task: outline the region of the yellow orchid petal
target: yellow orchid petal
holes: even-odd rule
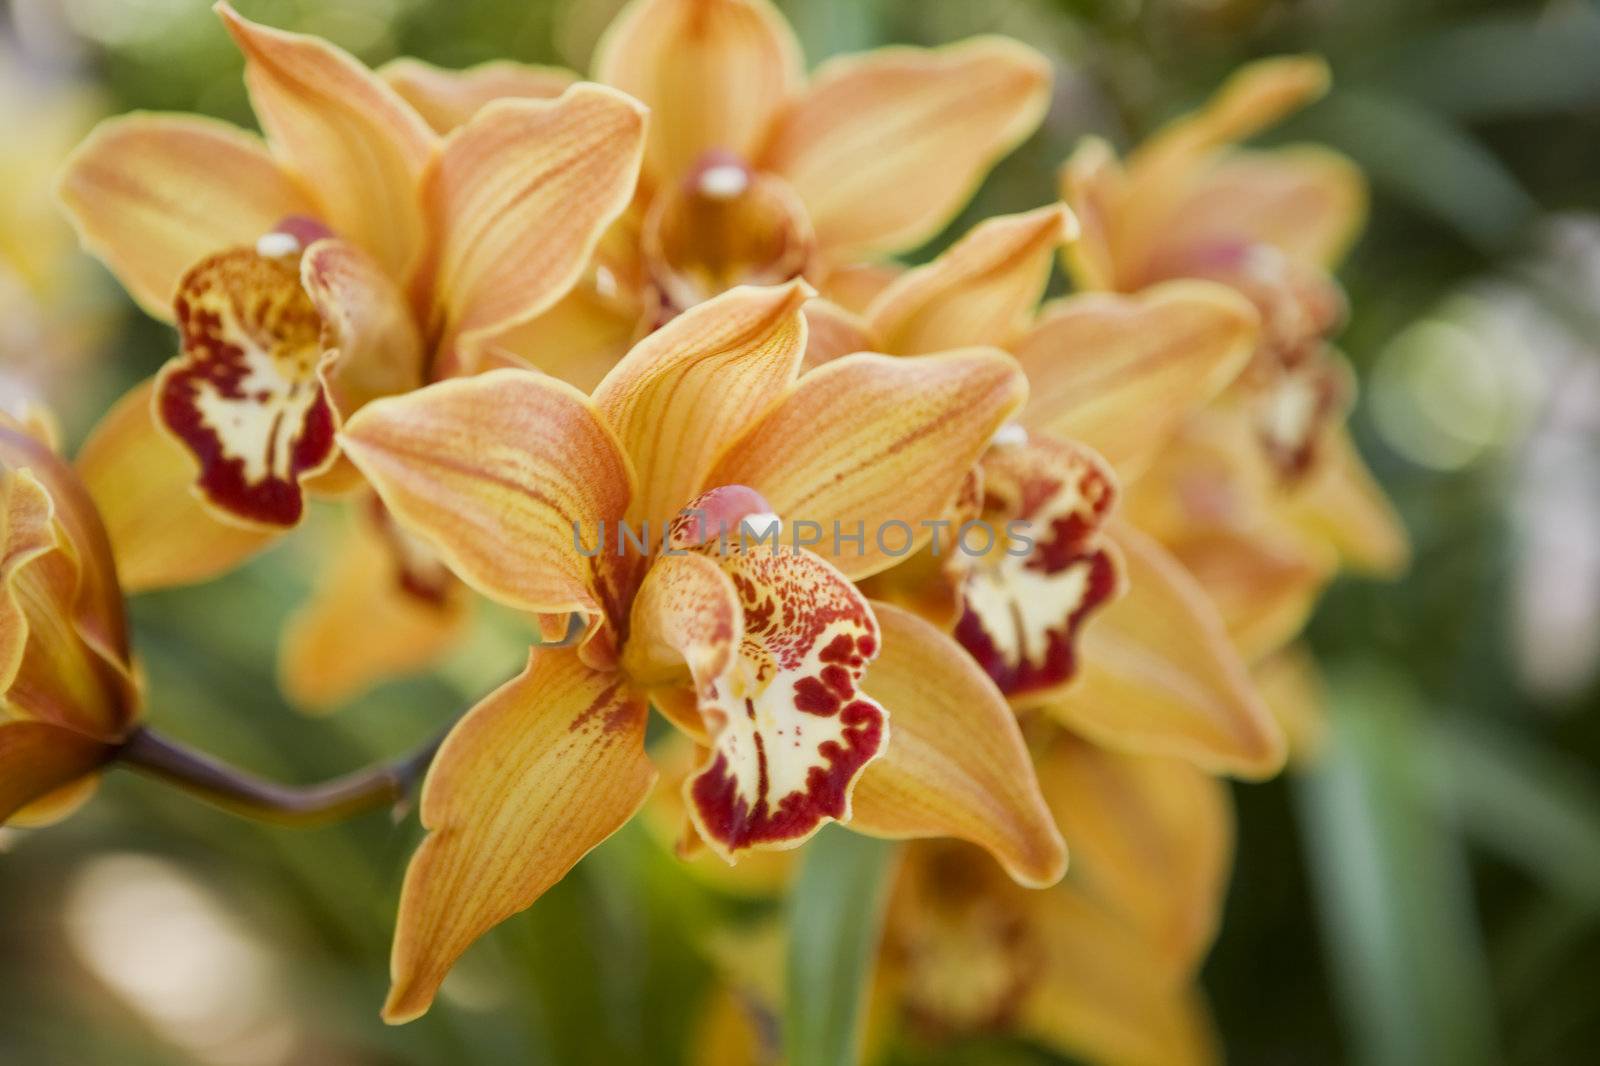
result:
[[[829,269],[818,287],[823,298],[858,316],[864,315],[873,301],[908,269],[896,262],[847,264]]]
[[[215,120],[185,115],[133,114],[103,121],[65,163],[57,195],[86,248],[104,261],[146,313],[171,321],[173,299],[182,275],[204,257],[231,246],[252,244],[285,217],[311,214],[311,202],[280,169],[257,137]]]
[[[508,366],[535,369],[568,383],[586,394],[592,393],[638,339],[642,326],[639,313],[628,313],[587,285],[578,285],[546,312],[498,337],[483,350],[482,367]]]
[[[305,513],[301,480],[329,468],[336,456],[336,418],[318,374],[323,359],[321,318],[301,282],[296,262],[264,256],[249,247],[215,254],[196,265],[181,281],[176,306],[183,351],[157,375],[154,407],[161,424],[190,452],[200,467],[194,488],[221,518],[249,527],[279,529],[295,526]]]
[[[882,634],[883,650],[868,668],[862,687],[889,713],[893,735],[882,757],[866,768],[853,794],[850,828],[870,835],[897,838],[939,836],[965,839],[989,850],[1017,882],[1036,888],[1057,882],[1066,869],[1067,850],[1048,811],[1013,712],[997,689],[942,631],[905,610],[876,601],[872,606]]]
[[[310,711],[326,711],[345,703],[381,681],[425,670],[463,638],[470,619],[470,601],[463,586],[438,563],[416,558],[407,533],[399,529],[375,500],[358,501],[324,561],[310,599],[289,619],[282,634],[279,661],[280,687],[291,701]]]
[[[807,344],[802,363],[802,371],[810,370],[843,356],[860,352],[867,352],[879,347],[865,319],[819,296],[808,301],[804,309],[807,326]]]
[[[681,179],[662,187],[653,198],[641,238],[645,261],[669,308],[681,310],[741,284],[778,284],[806,274],[814,258],[815,240],[802,203],[779,177],[751,171],[735,157],[712,151]]]
[[[888,734],[883,707],[858,691],[862,674],[881,646],[871,607],[848,580],[816,556],[789,548],[730,544],[727,553],[661,557],[650,567],[634,607],[635,626],[647,647],[636,652],[632,635],[623,660],[632,669],[659,669],[668,649],[675,651],[692,676],[709,746],[707,758],[683,788],[694,829],[715,852],[730,861],[747,848],[788,849],[799,845],[828,821],[849,821],[852,790],[864,767],[881,753]]]
[[[444,68],[409,57],[403,57],[390,61],[375,72],[438,133],[443,135],[466,123],[486,104],[501,98],[522,98],[545,99],[557,97],[578,78],[573,72],[560,68],[530,65],[507,60],[495,60],[458,70]]]
[[[1160,284],[1133,296],[1091,292],[1053,303],[1013,349],[1030,382],[1030,402],[1020,418],[1025,425],[1094,447],[1126,480],[1137,476],[1177,430],[1184,418],[1216,397],[1245,368],[1255,348],[1257,314],[1248,301],[1223,285],[1189,281]]]
[[[1303,629],[1319,596],[1336,575],[1338,558],[1325,545],[1300,539],[1268,524],[1258,528],[1198,530],[1169,544],[1173,555],[1199,584],[1226,625],[1230,638],[1248,662],[1281,648]]]
[[[0,466],[15,471],[26,470],[48,496],[52,518],[58,524],[64,547],[70,549],[76,569],[73,614],[78,629],[103,658],[114,663],[127,663],[129,652],[123,597],[106,533],[94,503],[78,475],[44,441],[9,425],[0,417]]]
[[[795,378],[806,341],[801,307],[812,292],[804,282],[771,287],[741,287],[694,307],[644,339],[606,377],[594,392],[595,404],[618,435],[639,477],[639,493],[629,513],[629,522],[638,530],[648,521],[652,537],[658,540],[666,522],[703,489],[729,481],[707,482],[716,453],[785,392]]]
[[[1102,138],[1090,135],[1080,142],[1060,170],[1061,199],[1069,205],[1080,225],[1079,237],[1063,248],[1063,262],[1077,289],[1090,291],[1128,288],[1115,242],[1117,220],[1122,209],[1126,177],[1114,148]]]
[[[1288,739],[1290,761],[1296,768],[1308,768],[1316,763],[1328,744],[1330,730],[1325,685],[1314,656],[1303,644],[1294,643],[1253,665],[1251,677]]]
[[[780,118],[758,162],[786,177],[808,207],[823,255],[836,262],[908,250],[935,236],[966,203],[991,167],[1039,126],[1049,103],[1051,73],[1048,61],[1033,49],[1003,37],[979,37],[935,50],[898,47],[832,59],[817,69],[811,85]]]
[[[1066,207],[1058,205],[1018,214],[983,221],[931,263],[907,272],[879,295],[865,315],[887,351],[905,356],[979,344],[1010,345],[1028,325],[1046,285],[1057,248],[1074,234],[1076,223]]]
[[[1153,262],[1183,258],[1181,250],[1255,243],[1275,248],[1295,260],[1332,268],[1353,242],[1365,220],[1368,197],[1366,183],[1359,169],[1346,156],[1318,146],[1299,145],[1229,153],[1191,183],[1172,212],[1150,255]]]
[[[1174,119],[1146,140],[1129,158],[1128,168],[1134,196],[1163,185],[1181,182],[1193,167],[1208,160],[1214,152],[1246,140],[1326,94],[1331,81],[1327,63],[1316,56],[1277,56],[1249,63],[1235,71],[1200,109]]]
[[[346,450],[398,521],[436,548],[455,573],[479,591],[510,606],[535,613],[599,612],[593,561],[578,550],[622,518],[632,493],[632,473],[615,437],[585,396],[555,379],[529,371],[500,369],[470,378],[455,379],[369,404],[347,424],[341,438]]]
[[[1162,971],[1186,979],[1194,974],[1216,934],[1231,865],[1234,839],[1233,813],[1225,784],[1180,759],[1114,753],[1064,734],[1038,762],[1039,784],[1063,835],[1073,843],[1072,882],[1140,930]]]
[[[1046,437],[1028,434],[1023,441],[997,442],[982,459],[982,512],[994,540],[975,547],[960,539],[962,555],[955,557],[962,608],[954,629],[954,636],[1008,697],[1024,706],[1044,701],[1074,681],[1079,669],[1081,632],[1094,615],[1124,593],[1123,566],[1101,531],[1117,500],[1115,478],[1104,462],[1088,448]]]
[[[1324,538],[1339,552],[1341,559],[1356,571],[1384,578],[1401,576],[1411,562],[1408,535],[1393,507],[1362,460],[1347,430],[1343,426],[1334,428],[1309,479],[1289,494],[1287,512],[1292,523],[1312,536]]]
[[[246,58],[246,82],[253,106],[275,156],[312,193],[320,207],[316,217],[372,255],[394,278],[406,280],[423,246],[423,221],[417,194],[418,182],[435,149],[436,138],[423,120],[384,82],[347,53],[318,38],[274,29],[246,20],[223,1],[215,9]]]
[[[1285,754],[1284,737],[1250,682],[1246,669],[1201,585],[1159,545],[1127,524],[1115,521],[1107,528],[1127,567],[1128,594],[1104,609],[1084,634],[1078,682],[1045,706],[1065,726],[1113,749],[1184,757],[1205,769],[1254,778],[1269,776],[1281,767]]]
[[[81,448],[75,465],[107,529],[121,586],[130,593],[199,582],[228,571],[272,542],[276,534],[263,529],[250,529],[220,520],[192,493],[196,467],[188,452],[159,427],[152,414],[153,378],[126,393],[97,424]]]
[[[942,518],[989,439],[1025,398],[1025,382],[1012,359],[995,349],[974,349],[908,359],[865,353],[840,358],[804,375],[791,391],[724,451],[709,474],[707,484],[746,484],[762,494],[786,522],[807,522],[816,534],[813,548],[852,578],[864,577],[912,554],[936,534],[932,523]]]
[[[1173,120],[1146,140],[1126,161],[1127,181],[1114,227],[1114,239],[1123,270],[1137,272],[1163,238],[1187,192],[1230,148],[1322,96],[1327,90],[1330,78],[1326,62],[1312,56],[1290,56],[1259,60],[1238,69],[1201,109]],[[1124,276],[1122,282],[1132,282],[1134,277]]]
[[[133,671],[121,593],[117,586],[109,547],[90,500],[70,468],[34,438],[0,420],[0,616],[0,713],[49,722],[100,740],[119,741],[139,708],[139,690]]]
[[[319,377],[336,413],[345,418],[373,399],[411,390],[423,384],[424,348],[404,293],[365,252],[345,240],[318,240],[305,251],[300,264],[300,281],[322,324],[320,345],[324,348]]]
[[[803,67],[798,41],[780,12],[766,0],[634,0],[609,26],[596,51],[594,65],[596,79],[625,91],[648,106],[652,115],[646,169],[656,183],[672,182],[688,172],[707,151],[720,150],[748,160],[755,152],[779,108],[798,85]]]
[[[112,756],[116,747],[54,724],[40,721],[0,721],[0,824],[11,822],[20,815],[33,815],[27,820],[37,825],[47,813],[59,817],[69,813],[77,797],[64,797],[59,794],[91,775]],[[45,811],[45,803],[54,809]]]
[[[608,226],[623,212],[632,197],[644,140],[644,112],[638,103],[611,89],[586,83],[575,85],[554,100],[503,100],[487,105],[448,138],[426,182],[425,194],[433,236],[430,258],[434,268],[433,293],[442,332],[440,374],[473,367],[479,344],[548,310],[578,281]]]
[[[1041,974],[1017,1008],[1016,1023],[1022,1033],[1073,1059],[1131,1066],[1215,1066],[1223,1061],[1217,1038],[1200,992],[1185,981],[1175,982],[1156,965],[1138,931],[1082,894],[1058,889],[1038,911],[1037,933],[1044,958]]]
[[[534,650],[525,671],[479,703],[451,732],[428,774],[421,801],[421,819],[429,834],[410,862],[402,891],[391,965],[392,983],[383,1018],[394,1024],[424,1014],[452,963],[485,931],[531,904],[594,847],[630,819],[646,800],[656,776],[642,747],[648,708],[613,675],[589,670],[573,650]]]

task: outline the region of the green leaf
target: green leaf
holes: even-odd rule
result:
[[[1464,851],[1430,784],[1429,746],[1412,692],[1397,675],[1371,670],[1334,676],[1333,742],[1325,760],[1298,783],[1297,800],[1324,934],[1353,1044],[1352,1060],[1382,1066],[1470,1066],[1500,1062],[1490,981],[1473,905]]]
[[[804,861],[794,887],[789,912],[789,947],[785,1038],[788,1066],[839,1066],[859,1060],[860,1022],[867,986],[880,937],[894,846],[830,825],[805,846]]]

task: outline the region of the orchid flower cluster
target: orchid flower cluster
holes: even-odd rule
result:
[[[13,404],[0,430],[0,816],[17,823],[58,818],[88,796],[98,775],[123,764],[236,805],[335,816],[402,796],[423,768],[422,827],[400,896],[385,1019],[402,1023],[426,1012],[454,962],[487,930],[525,908],[642,808],[664,813],[684,860],[725,864],[799,848],[825,824],[904,841],[875,986],[897,1015],[936,1032],[1008,1027],[1097,1062],[1204,1062],[1215,1052],[1192,980],[1213,935],[1232,857],[1227,777],[1262,779],[1314,748],[1316,673],[1295,639],[1320,592],[1343,566],[1382,575],[1405,566],[1406,538],[1344,431],[1353,381],[1332,344],[1345,309],[1330,272],[1361,225],[1365,185],[1349,161],[1318,147],[1248,149],[1240,143],[1324,92],[1328,73],[1315,58],[1268,59],[1239,71],[1207,105],[1160,130],[1125,158],[1092,139],[1062,163],[1059,202],[978,223],[923,266],[896,261],[946,229],[996,162],[1038,128],[1050,104],[1051,64],[1019,41],[984,37],[937,49],[888,48],[806,69],[793,33],[767,0],[633,0],[601,39],[591,78],[501,61],[459,72],[402,59],[373,72],[330,44],[217,10],[241,51],[261,136],[192,115],[133,114],[102,122],[59,177],[59,201],[81,237],[145,311],[176,328],[176,355],[107,413],[69,464],[43,410]],[[344,533],[281,639],[281,686],[294,703],[327,711],[390,677],[427,669],[461,641],[479,596],[527,616],[532,646],[522,670],[458,719],[435,751],[296,799],[230,776],[150,730],[123,597],[219,576],[300,527],[313,501],[345,511]],[[1058,264],[1073,294],[1041,303]],[[646,738],[652,708],[681,739]]]

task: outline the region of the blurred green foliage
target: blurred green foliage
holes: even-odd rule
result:
[[[1411,576],[1391,586],[1344,581],[1327,598],[1311,634],[1334,679],[1334,737],[1327,762],[1305,776],[1240,788],[1240,862],[1206,985],[1233,1061],[1244,1063],[1569,1063],[1591,1061],[1600,1037],[1600,698],[1592,669],[1565,686],[1530,685],[1517,640],[1529,455],[1562,382],[1546,362],[1519,429],[1445,470],[1399,455],[1362,407],[1356,435],[1412,529],[1417,557]],[[1343,275],[1354,309],[1343,345],[1368,381],[1410,329],[1449,314],[1450,297],[1527,299],[1539,316],[1486,357],[1507,374],[1560,348],[1569,374],[1600,351],[1600,274],[1551,267],[1550,218],[1600,210],[1600,7],[1578,0],[781,0],[812,60],[885,42],[940,43],[978,32],[1009,32],[1053,54],[1061,72],[1048,125],[999,169],[952,232],[980,217],[1052,199],[1054,169],[1080,135],[1097,131],[1124,145],[1198,100],[1243,59],[1283,51],[1319,51],[1334,63],[1336,93],[1273,137],[1330,142],[1366,167],[1375,189],[1372,222]],[[47,1066],[96,1062],[253,1061],[245,1030],[230,1038],[231,1056],[173,1042],[88,975],[68,945],[63,906],[88,861],[129,851],[166,858],[218,897],[272,954],[281,985],[265,1021],[293,1021],[296,1061],[317,1063],[680,1062],[711,973],[699,937],[713,922],[765,920],[767,906],[706,890],[639,824],[611,839],[527,914],[507,923],[470,954],[437,1010],[400,1031],[378,1024],[394,899],[416,828],[378,814],[314,832],[252,826],[119,774],[94,805],[54,832],[8,836],[0,865],[0,1062]],[[494,625],[438,677],[388,686],[331,719],[309,721],[284,705],[273,684],[275,633],[308,581],[293,542],[208,587],[141,598],[134,613],[156,721],[168,732],[264,773],[311,780],[405,748],[518,664],[516,644]],[[326,35],[374,63],[405,53],[453,66],[501,56],[582,68],[616,0],[239,0],[251,18]],[[190,109],[249,124],[238,57],[200,0],[12,0],[12,29],[33,32],[52,12],[76,38],[66,55],[117,109]],[[128,309],[93,391],[107,400],[167,357],[171,335]],[[1043,1063],[1044,1054],[1009,1042],[978,1041],[946,1050],[898,1048],[897,1063]],[[1577,424],[1575,493],[1600,494],[1600,415]]]

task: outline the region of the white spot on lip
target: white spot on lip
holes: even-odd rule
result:
[[[749,186],[750,176],[744,167],[734,163],[727,163],[708,167],[699,175],[698,188],[703,196],[716,200],[729,200],[743,194]]]
[[[299,240],[292,234],[280,231],[272,231],[262,235],[256,243],[256,253],[266,258],[283,259],[299,255],[302,250]]]
[[[619,294],[620,286],[614,273],[604,265],[596,266],[594,281],[596,291],[603,299],[613,299]]]

